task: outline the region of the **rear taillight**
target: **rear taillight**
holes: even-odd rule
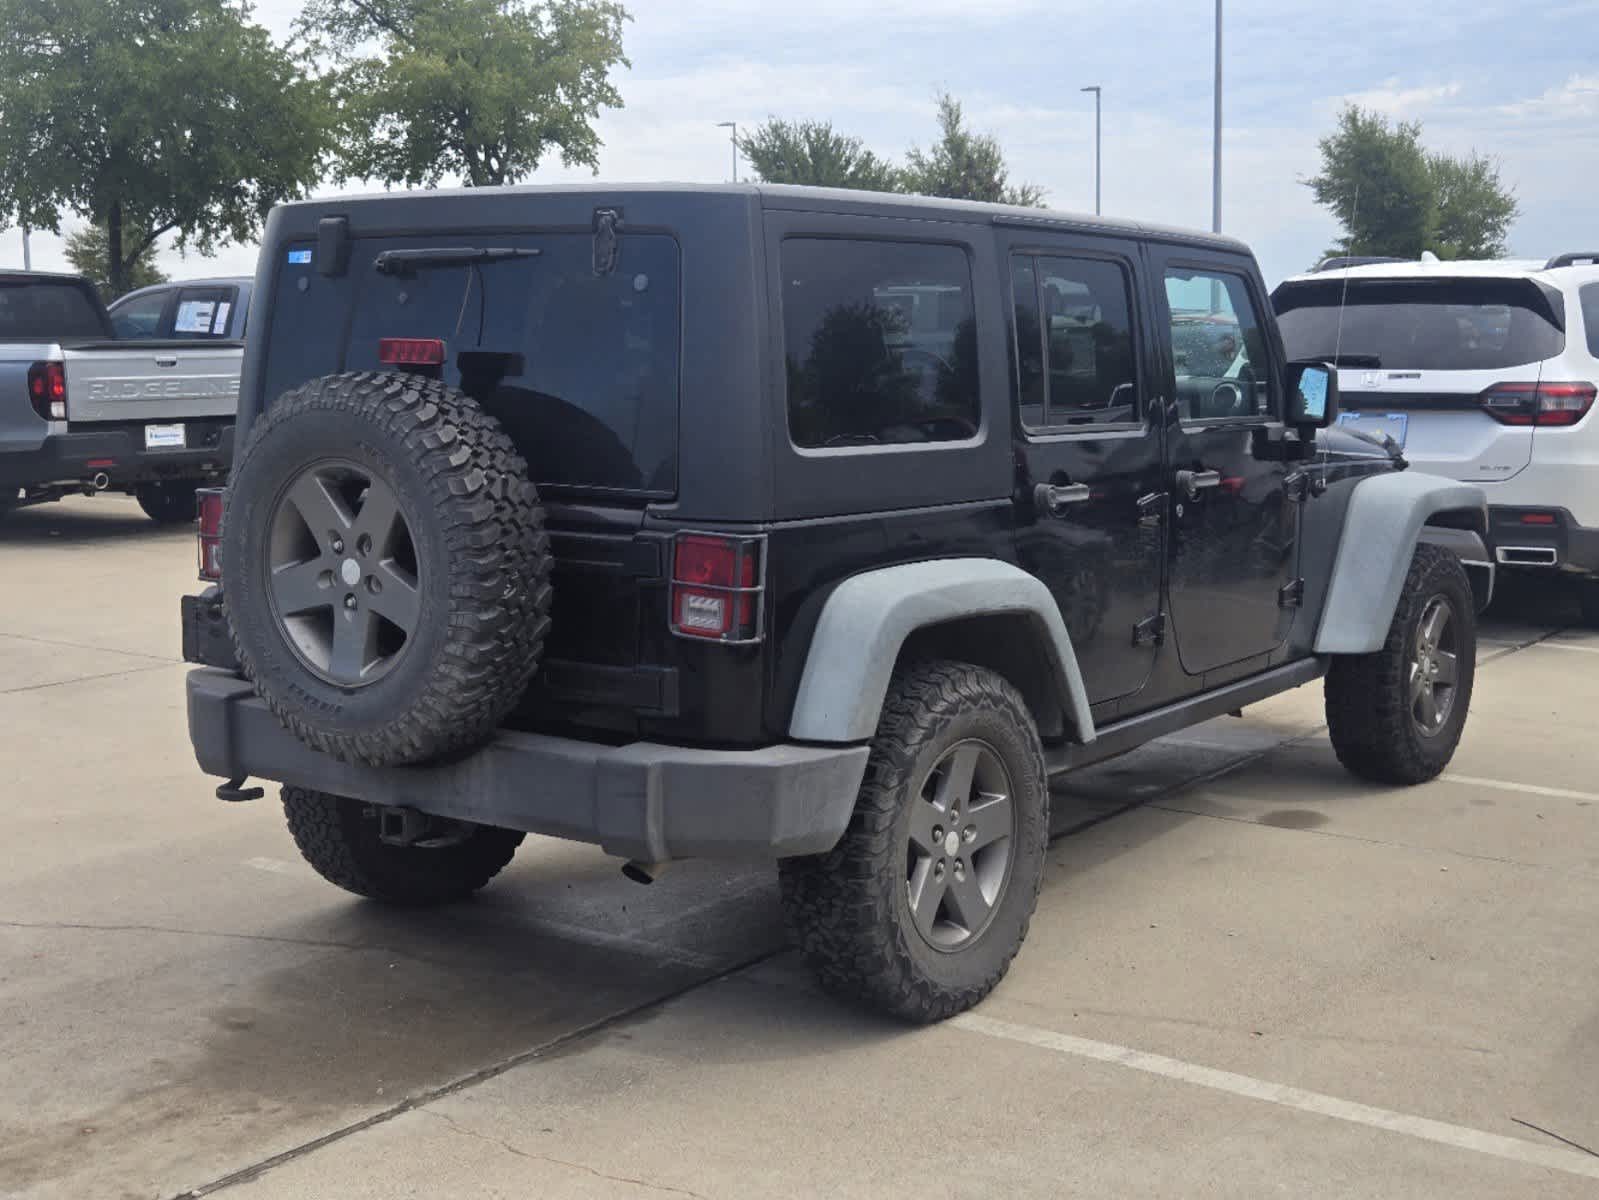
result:
[[[30,401],[37,414],[43,419],[49,421],[65,421],[67,417],[67,396],[64,366],[63,362],[38,362],[31,365],[28,372],[28,388]]]
[[[1481,394],[1480,402],[1485,412],[1502,424],[1516,426],[1557,427],[1576,425],[1595,403],[1596,385],[1588,382],[1496,383]]]
[[[197,489],[199,576],[203,582],[220,582],[221,574],[219,557],[225,492],[220,488]]]
[[[680,636],[731,643],[758,642],[760,634],[764,537],[738,538],[695,533],[678,535],[674,541],[669,623],[672,632]]]
[[[409,366],[436,366],[444,363],[446,356],[445,342],[438,339],[414,338],[381,338],[379,342],[379,361],[386,365]]]

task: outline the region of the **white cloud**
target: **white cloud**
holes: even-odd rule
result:
[[[1508,115],[1563,119],[1590,118],[1599,115],[1599,74],[1573,74],[1561,85],[1548,89],[1539,96],[1499,106],[1499,111]]]
[[[1427,86],[1403,87],[1398,76],[1385,80],[1379,87],[1344,95],[1341,100],[1391,117],[1407,119],[1434,108],[1444,101],[1459,97],[1463,84],[1455,82]]]

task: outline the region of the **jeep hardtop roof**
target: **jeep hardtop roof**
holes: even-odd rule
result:
[[[1039,208],[903,194],[779,184],[706,184],[659,182],[608,184],[546,184],[402,191],[315,198],[278,206],[292,217],[331,214],[355,205],[365,209],[412,204],[424,198],[434,204],[524,195],[565,196],[595,195],[596,200],[614,202],[632,197],[700,195],[750,198],[768,210],[861,213],[979,223],[1022,224],[1090,230],[1105,234],[1183,243],[1250,255],[1248,245],[1228,236],[1144,222]]]

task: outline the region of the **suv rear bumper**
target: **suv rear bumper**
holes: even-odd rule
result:
[[[225,474],[231,462],[234,430],[232,421],[198,421],[180,422],[187,426],[190,448],[148,450],[143,445],[143,426],[114,425],[103,429],[74,430],[49,436],[35,449],[0,454],[0,488],[12,489],[87,482],[100,473],[105,473],[114,487],[167,478],[195,478]]]
[[[1599,529],[1582,526],[1565,508],[1489,506],[1490,534],[1497,563],[1504,568],[1553,570],[1582,575],[1599,575]],[[1523,518],[1528,515],[1552,517],[1552,524],[1526,524]]]
[[[307,747],[283,727],[245,681],[222,669],[191,670],[186,683],[190,737],[202,770],[230,780],[253,776],[440,816],[592,843],[617,856],[651,862],[690,857],[785,857],[823,852],[833,847],[845,832],[865,770],[868,747],[783,744],[752,750],[711,750],[638,742],[619,746],[504,730],[485,748],[447,764],[405,767],[372,767],[342,762]]]

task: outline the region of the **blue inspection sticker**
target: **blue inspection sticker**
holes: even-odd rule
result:
[[[287,252],[287,262],[295,265],[309,265],[312,261],[313,252],[309,249],[292,249]]]

